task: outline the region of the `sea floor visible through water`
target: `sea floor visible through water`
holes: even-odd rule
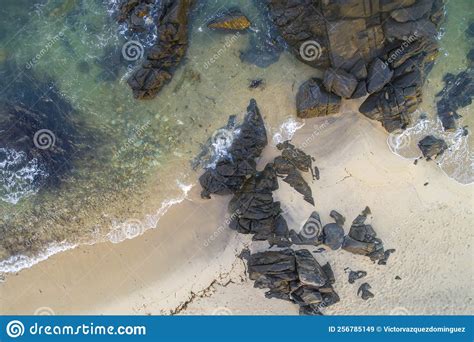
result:
[[[30,86],[40,90],[52,84],[74,110],[74,119],[84,123],[78,129],[95,144],[81,156],[70,156],[72,166],[59,185],[36,187],[29,180],[38,170],[33,162],[13,175],[0,162],[0,236],[0,272],[14,272],[30,266],[54,253],[79,245],[106,241],[119,242],[139,235],[158,226],[160,218],[170,206],[183,200],[190,189],[196,183],[200,170],[193,170],[191,163],[215,131],[225,126],[230,115],[242,118],[250,98],[255,98],[263,114],[272,144],[288,138],[305,122],[295,118],[295,96],[299,85],[310,77],[322,75],[319,71],[303,64],[285,50],[276,62],[265,69],[240,61],[240,51],[246,48],[250,38],[264,28],[262,17],[252,1],[238,0],[230,1],[214,0],[197,7],[192,18],[187,55],[171,81],[154,100],[146,101],[135,100],[126,82],[127,75],[140,62],[121,59],[122,48],[126,41],[121,27],[114,21],[112,13],[116,1],[88,0],[5,0],[0,11],[3,18],[15,18],[8,21],[0,21],[0,73],[18,80],[30,80]],[[448,17],[441,40],[442,53],[425,87],[425,100],[419,111],[426,114],[422,133],[419,124],[408,130],[408,139],[388,135],[389,148],[404,157],[413,158],[421,154],[414,147],[422,134],[429,133],[445,137],[451,147],[438,162],[448,176],[462,183],[472,183],[473,142],[472,135],[460,138],[458,133],[442,133],[436,119],[435,94],[443,88],[442,77],[447,72],[457,73],[467,67],[466,56],[470,46],[463,33],[473,18],[469,0],[448,3]],[[247,33],[224,34],[207,30],[206,21],[223,7],[238,6],[252,20],[252,29]],[[469,107],[463,110],[460,126],[470,126]],[[255,79],[264,79],[263,88],[250,89],[248,84]],[[327,120],[321,120],[321,126],[314,126],[314,131],[323,130]],[[6,160],[11,164],[15,163],[14,152],[10,150],[11,158]],[[0,98],[4,101],[7,91],[3,88]],[[11,179],[20,183],[12,186]],[[14,81],[10,90],[16,90]]]

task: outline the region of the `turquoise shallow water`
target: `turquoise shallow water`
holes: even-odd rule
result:
[[[19,92],[32,102],[46,103],[55,95],[71,107],[63,121],[51,120],[51,126],[41,128],[51,130],[56,139],[71,140],[71,150],[65,151],[67,170],[61,170],[60,182],[35,184],[34,179],[48,179],[50,171],[41,168],[36,159],[8,148],[0,146],[0,256],[0,272],[16,270],[57,251],[80,244],[108,240],[116,242],[137,236],[147,229],[154,228],[167,207],[181,200],[190,186],[196,182],[197,174],[190,166],[190,160],[201,151],[200,145],[218,128],[226,124],[228,116],[234,114],[241,117],[251,97],[255,97],[264,113],[270,133],[278,132],[281,124],[294,116],[294,96],[298,83],[318,73],[284,51],[277,63],[265,69],[240,63],[239,52],[246,46],[251,35],[224,35],[208,31],[205,26],[206,20],[222,7],[238,6],[252,19],[254,31],[262,30],[262,24],[253,2],[241,0],[229,1],[215,0],[198,7],[193,16],[190,35],[190,46],[185,60],[170,84],[152,101],[135,101],[125,79],[138,62],[124,60],[120,54],[125,41],[123,29],[111,17],[116,2],[112,0],[45,0],[39,1],[7,0],[2,3],[0,26],[0,70],[3,78],[12,80],[2,91],[0,98],[9,100]],[[471,1],[450,1],[448,5],[448,19],[441,41],[443,52],[426,86],[425,101],[420,111],[426,113],[430,124],[408,131],[410,144],[389,147],[402,156],[413,157],[420,155],[414,146],[420,132],[439,132],[434,109],[434,96],[442,87],[441,78],[448,71],[457,73],[466,67],[466,54],[472,44],[464,39],[464,30],[473,19]],[[447,137],[452,148],[440,162],[447,174],[464,183],[472,182],[472,137],[458,138],[454,133]],[[264,91],[248,89],[249,80],[262,77],[267,83]],[[471,108],[465,108],[461,126],[472,122]]]

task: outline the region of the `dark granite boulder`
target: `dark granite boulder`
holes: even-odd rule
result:
[[[295,252],[295,256],[296,268],[300,282],[305,285],[308,285],[316,287],[321,287],[325,285],[328,280],[327,276],[323,269],[312,255],[308,250],[304,249],[305,250],[299,250]]]
[[[413,5],[408,7],[396,9],[389,14],[394,19],[399,22],[403,22],[412,21],[420,19],[428,13],[432,8],[434,0],[419,0]]]
[[[329,68],[325,71],[323,83],[327,91],[328,91],[344,98],[350,98],[354,92],[356,88],[358,83],[356,78],[352,75],[348,73],[341,69],[335,70],[337,69]]]
[[[127,82],[132,89],[135,99],[153,99],[161,89],[170,81],[175,70],[180,63],[186,52],[188,43],[187,38],[188,18],[194,0],[166,0],[158,2],[154,0],[126,0],[120,6],[117,18],[118,22],[127,24],[131,33],[143,31],[149,31],[157,37],[154,45],[148,52],[142,64],[132,73]],[[152,28],[145,24],[145,17],[151,17],[153,13],[157,19]],[[143,46],[140,46],[140,53],[144,53]]]
[[[339,111],[341,103],[341,99],[339,96],[326,92],[323,87],[320,80],[314,78],[307,81],[301,85],[296,96],[297,116],[301,118],[308,118],[328,115],[337,113]]]
[[[247,109],[247,113],[243,123],[239,128],[240,132],[238,136],[233,140],[228,152],[228,157],[224,157],[218,160],[214,168],[207,169],[199,179],[202,189],[201,197],[209,198],[211,194],[225,195],[233,193],[240,189],[247,177],[256,172],[256,165],[255,160],[261,153],[267,143],[267,138],[265,126],[261,115],[255,100],[252,99]]]
[[[380,59],[376,58],[369,66],[367,82],[367,92],[370,94],[379,91],[391,80],[393,75],[393,71]]]
[[[332,249],[334,250],[339,249],[342,245],[344,238],[344,231],[342,227],[336,223],[332,223],[325,225],[323,228],[323,243],[328,246]]]
[[[424,157],[428,160],[436,158],[442,154],[448,147],[446,143],[443,139],[439,139],[431,135],[425,137],[420,141],[419,141],[418,145]]]

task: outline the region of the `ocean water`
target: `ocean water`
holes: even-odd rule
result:
[[[448,145],[448,151],[441,156],[435,161],[448,176],[463,184],[469,184],[474,182],[474,139],[473,134],[474,124],[473,105],[462,108],[457,112],[462,116],[458,121],[458,129],[452,133],[444,131],[436,113],[437,94],[444,88],[443,77],[448,73],[457,74],[467,69],[469,63],[466,56],[470,50],[474,48],[474,38],[468,38],[466,31],[470,23],[474,23],[474,11],[472,1],[448,1],[446,5],[446,18],[439,36],[440,53],[435,65],[429,76],[424,88],[423,102],[414,116],[415,120],[414,124],[402,133],[396,133],[389,135],[387,142],[390,149],[395,153],[406,158],[415,159],[421,156],[417,143],[424,137],[431,134],[446,141]],[[465,136],[463,127],[467,127],[469,134]]]
[[[8,81],[0,91],[0,101],[21,100],[33,108],[42,104],[54,112],[61,113],[60,120],[51,119],[41,128],[52,133],[43,143],[52,143],[56,138],[67,142],[61,165],[67,165],[52,170],[44,168],[38,159],[7,146],[0,146],[0,272],[14,272],[45,259],[50,255],[79,245],[107,241],[118,242],[139,236],[148,229],[159,227],[159,219],[169,207],[183,200],[200,175],[191,165],[215,133],[222,131],[231,115],[242,118],[250,98],[256,98],[275,144],[290,137],[304,122],[295,119],[294,100],[299,83],[321,73],[297,61],[287,52],[282,52],[276,63],[264,68],[240,62],[240,52],[245,50],[250,40],[265,32],[265,23],[251,0],[217,0],[202,2],[193,12],[190,31],[190,43],[187,56],[171,81],[153,101],[136,101],[126,82],[127,77],[140,61],[123,59],[122,48],[132,37],[127,36],[126,28],[117,24],[112,17],[117,0],[2,0],[1,16],[9,20],[0,20],[0,76]],[[420,155],[412,146],[422,131],[444,136],[436,120],[433,95],[442,89],[441,77],[448,71],[456,73],[465,68],[470,43],[461,38],[467,25],[473,19],[469,1],[448,2],[448,21],[441,41],[443,50],[426,86],[426,97],[419,113],[427,113],[422,129],[418,125],[409,129],[408,137],[388,136],[389,148],[404,157],[411,158]],[[448,133],[450,150],[438,161],[449,177],[463,183],[472,182],[472,138]],[[223,7],[239,6],[252,21],[251,33],[225,34],[208,31],[206,21]],[[225,153],[226,142],[219,139],[210,140],[210,147],[216,153]],[[249,89],[249,82],[260,77],[265,80],[264,89]],[[466,107],[461,125],[468,125],[472,117]],[[155,39],[152,33],[143,44],[145,48]],[[47,107],[52,102],[62,106]]]

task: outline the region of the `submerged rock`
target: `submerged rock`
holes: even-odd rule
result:
[[[302,84],[299,89],[296,97],[297,115],[301,118],[307,118],[323,116],[337,113],[339,111],[341,104],[341,97],[330,93],[324,90],[320,80],[313,78]]]
[[[431,135],[424,137],[420,142],[419,140],[418,146],[422,152],[423,156],[428,160],[434,159],[443,154],[448,147],[446,143],[443,139],[439,139]]]
[[[3,91],[0,97],[0,176],[0,198],[3,191],[3,186],[10,188],[8,192],[21,192],[27,188],[38,189],[42,186],[57,186],[67,178],[77,160],[86,156],[97,143],[96,131],[87,126],[79,117],[77,112],[59,91],[53,79],[40,79],[33,72],[17,69],[16,65],[9,65],[2,74],[0,85]],[[11,202],[17,202],[20,198],[19,194],[13,198]]]
[[[247,17],[237,8],[233,8],[231,9],[225,10],[220,13],[215,17],[209,21],[207,25],[210,29],[228,31],[242,31],[248,29],[251,25],[251,23]]]
[[[457,128],[456,120],[461,116],[456,111],[471,104],[474,96],[474,68],[470,67],[465,71],[460,72],[459,74],[455,75],[449,73],[444,76],[445,87],[437,94],[438,101],[437,102],[437,112],[445,130],[451,131]]]

